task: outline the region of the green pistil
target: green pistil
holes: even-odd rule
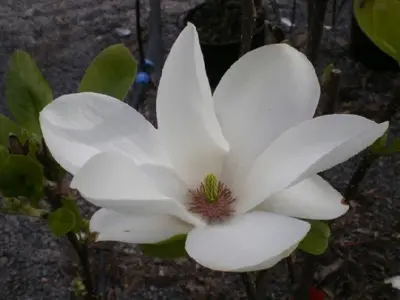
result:
[[[206,198],[208,202],[213,203],[217,201],[218,200],[218,196],[219,188],[218,181],[215,175],[211,173],[207,175],[206,176],[203,182],[204,188],[204,193]]]

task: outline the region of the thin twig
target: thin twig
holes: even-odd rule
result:
[[[333,0],[332,3],[332,12],[331,25],[333,29],[335,22],[336,24],[337,4],[337,0]]]
[[[141,22],[140,4],[140,0],[136,0],[135,17],[136,15],[136,32],[138,44],[139,52],[140,66],[144,66],[145,62],[145,57],[144,50],[142,33]]]
[[[400,108],[400,78],[399,78],[393,82],[394,88],[394,94],[385,111],[380,118],[381,123],[382,122],[386,121],[390,121],[391,119],[396,113]]]
[[[297,0],[292,0],[292,8],[291,19],[290,32],[292,32],[294,27],[296,17],[297,9]]]
[[[290,281],[293,287],[296,283],[296,279],[293,264],[292,258],[293,257],[289,256],[284,260],[286,260],[286,264],[288,272],[288,274]]]
[[[250,300],[258,300],[258,297],[256,289],[250,274],[248,273],[241,273],[242,282],[244,283],[246,291],[247,299]]]
[[[315,64],[318,56],[322,35],[324,23],[328,0],[309,0],[309,10],[311,10],[311,15],[310,13],[311,20],[309,20],[311,23],[308,29],[306,50],[306,54],[310,61]]]
[[[257,293],[258,298],[260,299],[264,299],[265,295],[266,284],[265,284],[268,274],[268,269],[264,269],[264,270],[259,271],[256,276],[255,285]]]
[[[335,26],[337,22],[338,17],[342,11],[347,1],[348,2],[350,1],[348,0],[343,0],[339,3],[338,7],[335,8],[335,15],[333,15],[332,22],[332,28],[335,27]]]
[[[307,3],[307,24],[308,30],[310,30],[312,23],[312,17],[314,13],[314,0],[308,0]]]
[[[341,75],[341,71],[338,69],[332,69],[329,74],[327,82],[323,83],[323,87],[322,88],[323,92],[320,100],[319,109],[321,115],[333,114],[336,110],[337,98],[338,98],[340,83]]]
[[[365,154],[353,175],[351,178],[344,194],[344,203],[348,204],[350,200],[354,200],[357,196],[359,193],[359,185],[362,181],[366,175],[369,169],[379,156],[374,154],[370,152],[366,153],[368,154]]]
[[[83,277],[83,282],[85,286],[87,294],[86,294],[85,298],[88,300],[94,300],[95,298],[94,294],[93,293],[93,286],[90,267],[88,255],[88,249],[86,245],[79,242],[75,234],[71,232],[67,232],[67,237],[69,241],[72,245],[77,253],[82,267]]]
[[[316,261],[315,256],[314,256],[310,254],[306,254],[306,257],[304,262],[301,276],[300,283],[294,294],[293,300],[309,300],[309,291],[313,283],[314,277],[314,273],[316,266]]]
[[[242,0],[242,11],[241,34],[241,46],[240,55],[242,56],[248,52],[251,48],[252,43],[255,24],[256,18],[256,13],[257,15],[255,4],[252,0]]]
[[[79,257],[80,263],[82,267],[83,277],[83,283],[85,286],[87,294],[85,295],[85,299],[90,300],[95,299],[93,292],[93,286],[90,267],[88,255],[88,249],[86,245],[79,242],[75,233],[71,232],[67,232],[66,236],[71,245],[74,249]],[[53,211],[57,209],[62,207],[61,198],[59,194],[52,192],[48,188],[46,198],[47,202],[51,205]]]

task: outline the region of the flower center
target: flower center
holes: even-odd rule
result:
[[[197,189],[188,190],[189,197],[188,210],[193,213],[199,214],[209,223],[216,223],[221,222],[232,216],[235,212],[231,204],[236,200],[233,196],[231,191],[225,184],[218,180],[214,174],[208,174]]]

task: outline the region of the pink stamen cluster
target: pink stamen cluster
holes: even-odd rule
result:
[[[233,215],[235,211],[232,207],[232,203],[236,200],[233,196],[231,191],[226,185],[221,182],[218,182],[218,187],[217,200],[213,202],[209,201],[206,196],[204,183],[201,183],[200,187],[196,189],[189,190],[189,195],[190,199],[188,205],[188,210],[193,213],[199,214],[209,223],[216,223],[221,222],[225,220]]]

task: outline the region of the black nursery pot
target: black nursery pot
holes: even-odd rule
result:
[[[204,59],[207,75],[211,88],[214,89],[218,84],[220,80],[225,73],[231,66],[235,62],[239,59],[241,45],[240,40],[224,43],[217,43],[213,44],[202,41],[200,37],[200,44]],[[265,39],[264,14],[261,14],[256,21],[257,26],[253,36],[251,47],[252,50],[262,46],[265,44]],[[182,23],[182,25],[186,25],[187,22],[192,22],[197,28],[198,26],[193,19],[193,15],[197,10],[201,10],[206,3],[203,3],[187,11]]]
[[[393,71],[398,72],[400,69],[398,62],[390,56],[384,52],[380,50],[362,30],[359,25],[353,13],[352,14],[351,29],[350,52],[351,56],[357,61],[366,67],[372,70],[379,71]]]

